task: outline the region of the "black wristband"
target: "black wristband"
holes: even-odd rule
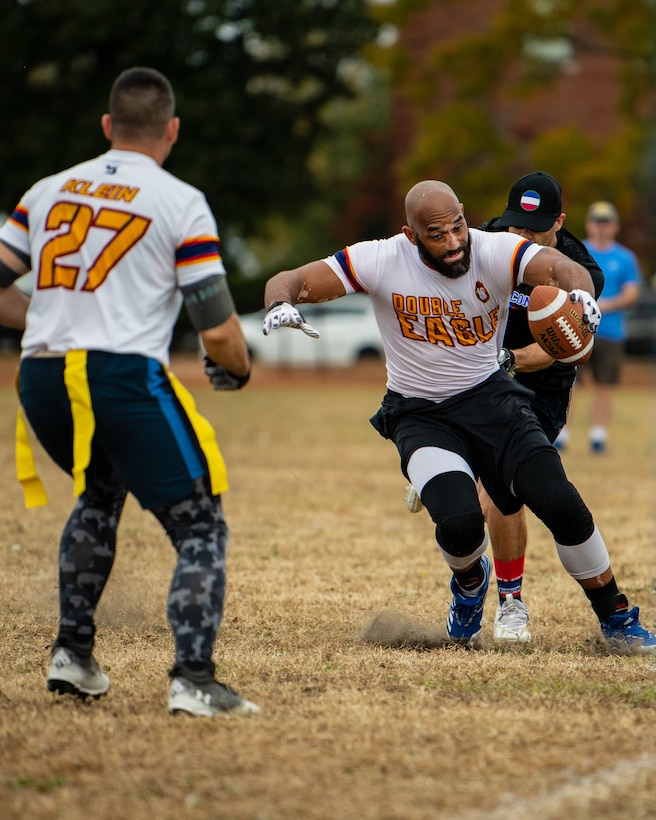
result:
[[[280,300],[282,301],[276,301],[272,303],[265,309],[265,313],[267,313],[272,309],[278,306],[285,304],[293,304],[289,302],[284,300]]]
[[[226,371],[229,377],[234,380],[235,385],[236,389],[240,389],[247,384],[250,378],[251,374],[251,368],[250,368],[244,376],[238,376],[230,371]]]

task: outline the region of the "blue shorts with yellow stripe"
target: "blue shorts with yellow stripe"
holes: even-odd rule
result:
[[[71,351],[64,357],[34,357],[21,360],[19,375],[19,394],[21,405],[38,440],[55,463],[75,478],[77,494],[112,475],[148,510],[172,503],[192,494],[195,479],[205,475],[209,477],[213,494],[218,495],[228,488],[223,461],[211,425],[197,413],[192,397],[167,368],[157,361],[138,355],[90,351]]]

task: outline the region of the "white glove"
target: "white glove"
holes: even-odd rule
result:
[[[319,332],[305,321],[301,313],[297,310],[295,306],[287,302],[274,302],[264,316],[262,329],[264,336],[268,335],[273,330],[284,326],[301,330],[307,335],[314,338],[319,338]]]
[[[575,289],[570,292],[569,297],[572,302],[581,302],[583,309],[583,319],[588,326],[590,332],[595,333],[598,328],[602,315],[599,306],[593,297],[586,291],[579,289]]]

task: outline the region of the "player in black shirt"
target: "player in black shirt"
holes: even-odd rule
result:
[[[534,392],[532,407],[549,440],[553,443],[565,424],[577,366],[552,360],[535,342],[528,327],[527,308],[531,286],[522,284],[513,291],[510,302],[509,316],[499,356],[500,365],[520,383]],[[581,241],[562,226],[567,214],[562,212],[562,191],[558,181],[546,173],[538,172],[521,177],[511,188],[506,208],[502,215],[484,224],[482,228],[489,231],[508,231],[519,234],[541,245],[554,247],[589,270],[598,300],[605,282],[602,271]],[[481,489],[481,503],[486,519],[492,547],[499,595],[499,606],[495,617],[494,636],[497,640],[526,641],[532,639],[528,627],[528,610],[521,597],[527,532],[525,512],[523,508],[513,515],[503,517],[485,492]]]

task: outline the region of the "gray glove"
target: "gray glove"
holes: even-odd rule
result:
[[[237,376],[225,368],[215,363],[206,354],[204,357],[204,371],[208,378],[214,390],[224,391],[241,389],[249,380],[250,376],[250,366],[246,375],[242,376]]]
[[[508,373],[510,376],[514,377],[516,372],[515,365],[515,356],[512,351],[504,347],[499,352],[497,358],[498,363],[501,369]]]

